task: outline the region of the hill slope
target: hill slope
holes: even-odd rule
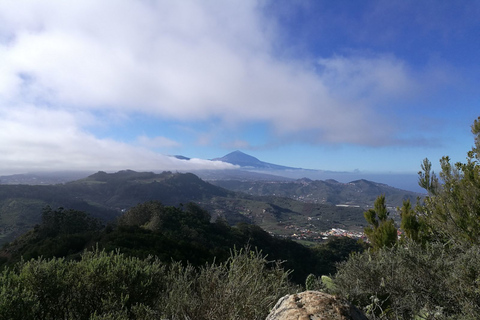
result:
[[[229,224],[233,225],[239,222],[254,223],[270,232],[288,236],[294,234],[300,229],[304,230],[322,231],[333,227],[350,228],[361,228],[364,222],[361,208],[340,208],[326,204],[308,204],[292,199],[272,196],[264,197],[253,196],[242,193],[230,191],[203,181],[194,174],[164,172],[159,174],[126,170],[115,173],[98,172],[84,179],[60,185],[40,186],[18,185],[0,185],[0,245],[31,229],[35,224],[39,223],[42,210],[47,205],[53,208],[63,207],[87,212],[105,222],[111,221],[128,209],[146,201],[156,200],[166,205],[178,205],[182,203],[195,202],[210,212],[213,220],[219,217],[226,219]]]
[[[11,265],[23,259],[27,261],[42,256],[43,258],[64,257],[76,260],[84,249],[90,250],[94,247],[108,251],[120,250],[124,254],[144,259],[152,255],[167,263],[174,261],[188,262],[197,266],[225,261],[233,248],[244,248],[248,246],[262,251],[262,255],[268,255],[269,260],[285,261],[283,266],[289,270],[295,270],[292,276],[298,283],[303,283],[309,273],[327,274],[335,272],[335,263],[346,258],[352,250],[361,250],[362,246],[352,239],[336,239],[329,243],[315,248],[308,248],[293,241],[272,236],[258,226],[245,224],[230,227],[222,220],[211,222],[210,214],[197,205],[190,203],[182,207],[164,206],[159,201],[149,201],[132,208],[121,216],[115,224],[103,227],[85,213],[73,210],[45,210],[42,216],[42,222],[32,230],[6,245],[0,252],[0,271],[2,263]]]
[[[391,187],[387,185],[366,180],[358,180],[347,183],[342,183],[335,180],[312,180],[303,178],[293,181],[280,181],[276,180],[266,181],[235,180],[231,179],[227,180],[215,180],[209,181],[213,184],[232,191],[241,192],[256,196],[273,196],[286,197],[306,202],[336,205],[344,205],[359,206],[364,208],[372,205],[378,195],[385,194],[387,205],[391,207],[397,207],[401,206],[404,200],[410,200],[413,204],[421,194]]]

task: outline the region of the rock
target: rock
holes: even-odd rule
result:
[[[265,320],[368,320],[364,314],[352,305],[347,302],[328,294],[316,291],[306,291],[301,293],[285,296],[280,299]]]

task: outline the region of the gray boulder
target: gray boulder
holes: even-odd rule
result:
[[[280,299],[265,320],[368,320],[364,314],[352,305],[347,302],[328,294],[316,291],[306,291],[304,292],[285,296]]]

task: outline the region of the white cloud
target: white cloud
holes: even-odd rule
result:
[[[366,56],[357,56],[348,58],[341,56],[320,59],[319,64],[323,70],[322,75],[322,80],[328,87],[333,89],[335,94],[341,96],[346,96],[353,100],[357,100],[362,99],[367,100],[382,100],[386,98],[399,97],[405,94],[412,94],[418,85],[414,79],[415,78],[405,63],[391,56],[380,55],[372,57]]]
[[[49,159],[61,164],[122,167],[140,159],[137,166],[150,166],[163,159],[160,155],[115,141],[99,139],[88,133],[81,122],[74,118],[80,114],[92,116],[97,111],[116,111],[127,114],[133,112],[179,121],[218,119],[225,124],[259,121],[269,123],[281,137],[312,136],[309,140],[334,143],[388,144],[390,130],[377,113],[378,101],[407,94],[414,86],[411,74],[402,62],[392,57],[337,57],[319,60],[323,70],[315,70],[315,66],[277,58],[273,53],[274,37],[270,24],[262,13],[260,2],[252,0],[234,1],[152,1],[108,0],[36,1],[0,1],[0,102],[3,115],[1,148],[4,166],[35,165],[36,161],[47,164]],[[138,139],[141,144],[150,147],[176,147],[178,142],[162,137],[149,138],[145,136]],[[11,109],[26,104],[36,105],[11,113]]]

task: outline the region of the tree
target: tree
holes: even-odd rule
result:
[[[374,249],[378,249],[384,247],[392,247],[397,242],[397,231],[393,219],[388,218],[389,214],[385,202],[385,195],[381,195],[375,200],[373,209],[370,209],[364,212],[364,216],[370,226],[365,228],[364,230],[368,238]]]
[[[419,185],[429,193],[435,195],[438,190],[439,186],[439,182],[438,179],[435,174],[431,169],[431,163],[426,157],[421,165],[422,170],[418,172],[419,176]]]
[[[98,230],[101,228],[101,224],[99,220],[82,211],[71,209],[64,209],[63,207],[53,210],[50,206],[46,206],[42,212],[42,223],[40,226],[41,233],[45,236],[49,236],[53,237],[60,234],[72,234]]]
[[[477,319],[480,312],[479,268],[480,255],[480,117],[472,124],[472,132],[475,137],[475,145],[467,154],[466,161],[453,164],[447,155],[440,160],[441,169],[438,177],[432,170],[432,166],[428,158],[423,161],[419,175],[419,183],[429,194],[413,208],[409,202],[405,202],[401,210],[401,226],[405,235],[404,241],[388,249],[382,241],[380,229],[386,218],[386,213],[381,196],[376,200],[374,209],[365,212],[365,217],[370,225],[365,231],[376,250],[350,256],[349,261],[338,267],[335,284],[339,294],[353,301],[375,319]]]
[[[428,191],[428,195],[416,209],[419,216],[424,221],[429,233],[436,239],[445,242],[450,241],[480,244],[480,167],[479,163],[480,157],[480,116],[472,126],[472,132],[475,136],[475,146],[467,154],[466,163],[458,162],[453,165],[447,155],[440,160],[441,170],[439,175],[441,184],[431,169],[430,162],[425,158],[418,183]]]
[[[412,206],[410,200],[403,201],[403,205],[400,209],[401,224],[400,227],[404,234],[403,233],[404,238],[409,238],[416,242],[424,242],[427,238],[425,231],[425,224],[423,220],[419,217],[417,213]]]

